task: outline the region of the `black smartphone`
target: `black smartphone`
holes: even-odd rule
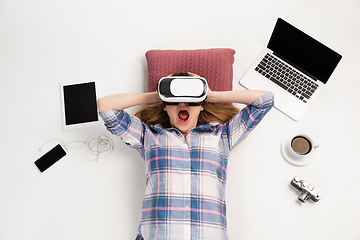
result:
[[[60,144],[58,144],[53,148],[37,160],[36,159],[35,164],[40,171],[43,172],[59,160],[66,155],[66,152]]]

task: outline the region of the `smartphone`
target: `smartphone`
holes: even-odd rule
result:
[[[34,162],[37,167],[40,171],[40,172],[44,172],[46,170],[55,163],[59,160],[66,155],[66,152],[60,144],[58,144],[53,148],[37,160]]]

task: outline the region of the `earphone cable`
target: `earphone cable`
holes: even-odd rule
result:
[[[101,158],[104,158],[110,155],[114,148],[114,144],[112,140],[108,137],[104,135],[100,135],[96,136],[91,136],[85,141],[79,140],[75,140],[67,143],[60,139],[52,139],[46,142],[43,146],[39,148],[39,151],[41,151],[43,147],[49,143],[49,142],[56,141],[62,144],[66,151],[73,151],[78,150],[82,148],[86,145],[87,145],[87,158],[90,160],[94,160],[96,161]],[[77,143],[80,145],[76,146],[73,145]]]

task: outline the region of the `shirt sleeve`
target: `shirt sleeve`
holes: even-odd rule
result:
[[[113,110],[108,112],[98,114],[104,121],[106,127],[108,131],[117,136],[118,136],[128,145],[139,150],[143,147],[144,129],[144,123],[138,118],[134,116],[129,115],[128,113],[124,111]]]
[[[248,136],[250,132],[254,129],[274,105],[274,93],[270,92],[256,99],[254,102],[247,106],[238,113],[230,120],[224,124],[225,130],[227,133],[229,144],[230,151],[238,144]]]

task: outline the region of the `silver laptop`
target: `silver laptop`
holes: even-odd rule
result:
[[[326,84],[329,78],[339,62],[342,56],[311,37],[280,18],[278,19],[267,47],[261,54],[251,67],[242,78],[239,83],[247,89],[265,90],[274,92],[275,96],[275,107],[295,121],[299,120],[306,110]]]

